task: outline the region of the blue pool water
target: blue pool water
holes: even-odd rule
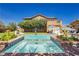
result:
[[[63,53],[64,51],[62,47],[61,47],[59,42],[55,41],[52,39],[51,39],[50,35],[46,35],[40,34],[42,35],[25,35],[23,40],[17,43],[9,48],[8,48],[3,52],[8,53]],[[57,42],[57,43],[56,44],[56,42]]]

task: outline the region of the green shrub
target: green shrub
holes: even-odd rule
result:
[[[5,33],[4,34],[1,38],[3,41],[7,41],[11,39],[16,37],[14,33],[9,32],[8,34],[7,32]]]
[[[62,35],[60,35],[60,39],[66,41],[68,38]]]
[[[73,36],[72,36],[68,38],[70,39],[68,40],[75,40],[73,41],[79,40]]]
[[[61,34],[59,38],[62,40],[67,41],[74,41],[79,40],[73,36],[69,37],[66,37],[62,35]]]

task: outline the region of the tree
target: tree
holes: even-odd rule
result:
[[[36,20],[34,21],[35,27],[36,28],[39,30],[42,30],[40,29],[45,30],[46,29],[46,25],[47,21],[45,20],[41,20],[43,19],[39,20]]]
[[[11,23],[10,22],[8,26],[6,26],[6,29],[13,31],[16,30],[16,23],[12,22]]]
[[[0,21],[0,32],[4,32],[5,30],[5,24],[4,26],[3,22]]]
[[[33,20],[35,19],[31,20],[24,20],[24,21],[19,23],[19,26],[22,28],[32,30],[36,28],[38,29],[36,30],[40,30],[41,28],[43,31],[46,26],[46,22],[47,24],[46,20],[41,20],[43,19],[39,20],[35,20],[37,19]]]
[[[22,28],[32,29],[33,26],[32,25],[33,22],[30,20],[26,20],[24,21],[19,23],[18,25]]]

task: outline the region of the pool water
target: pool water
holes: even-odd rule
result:
[[[54,41],[53,38],[52,40],[50,35],[43,35],[45,34],[40,35],[36,35],[32,34],[34,35],[25,35],[23,40],[17,43],[9,48],[8,48],[3,52],[6,53],[63,53],[64,51],[62,47],[61,48],[59,41],[57,44],[56,42],[58,41]]]

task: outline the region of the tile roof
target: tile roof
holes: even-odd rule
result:
[[[37,15],[36,15],[30,18],[25,17],[24,20],[28,20],[26,19],[30,20],[36,17],[40,16],[45,18],[49,20],[56,20],[58,18],[55,17],[49,18],[43,15],[39,14]]]

